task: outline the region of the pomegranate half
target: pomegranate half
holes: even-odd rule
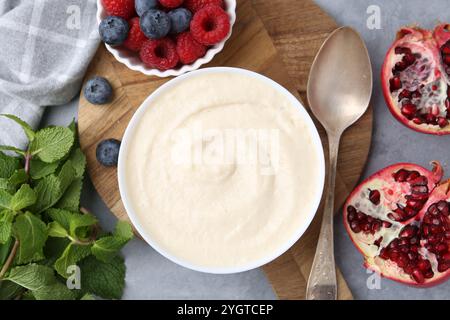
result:
[[[413,286],[431,286],[445,281],[450,275],[450,181],[441,183],[443,173],[441,165],[437,162],[433,162],[432,172],[416,164],[404,163],[392,165],[376,173],[363,182],[351,193],[343,208],[345,226],[353,242],[365,258],[365,266],[390,279]]]
[[[450,24],[441,24],[435,28],[434,32],[416,27],[404,27],[398,32],[396,40],[388,52],[383,65],[381,78],[383,93],[390,110],[397,119],[407,126],[417,131],[430,134],[441,135],[450,134]]]

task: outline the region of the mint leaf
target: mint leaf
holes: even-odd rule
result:
[[[0,152],[0,178],[2,178],[7,179],[11,177],[15,171],[19,169],[20,165],[20,161],[19,159],[15,157],[11,157],[6,155],[2,152]]]
[[[61,192],[60,181],[57,177],[53,175],[49,175],[40,180],[38,184],[34,189],[37,195],[37,199],[36,203],[32,208],[32,212],[39,213],[51,207],[58,201],[61,196]]]
[[[77,292],[73,290],[68,289],[67,286],[59,282],[55,282],[54,284],[49,285],[37,290],[32,291],[34,297],[38,300],[74,300],[77,296]]]
[[[58,175],[58,178],[60,182],[60,187],[61,197],[63,194],[67,189],[75,178],[76,172],[70,160],[69,160],[64,163]]]
[[[86,158],[81,149],[78,148],[73,150],[69,158],[76,172],[75,176],[76,178],[80,178],[84,176],[86,165]]]
[[[74,135],[72,131],[68,128],[60,127],[48,127],[37,132],[34,140],[31,146],[31,151],[33,155],[37,155],[39,159],[47,163],[51,163],[59,160],[66,156],[70,150],[74,142]]]
[[[65,192],[64,194],[55,206],[59,208],[71,211],[79,211],[81,194],[83,183],[82,178],[76,178],[68,188]]]
[[[13,299],[23,291],[24,289],[20,286],[13,282],[5,280],[4,280],[0,282],[0,300],[9,300]]]
[[[28,176],[24,169],[19,169],[18,171],[17,169],[9,179],[9,183],[13,186],[15,187],[24,183],[27,182],[28,178]]]
[[[92,254],[98,259],[102,261],[107,262],[117,255],[118,251],[122,249],[128,241],[132,239],[133,233],[131,227],[127,222],[119,221],[116,226],[114,234],[111,236],[107,236],[100,239],[96,240],[92,248]]]
[[[14,187],[9,183],[9,179],[1,178],[0,179],[0,189],[2,189],[10,193],[14,192]]]
[[[50,237],[65,238],[69,236],[68,231],[62,226],[58,222],[54,221],[48,224],[48,236]]]
[[[120,299],[123,293],[125,282],[125,265],[123,259],[116,255],[110,262],[106,263],[98,260],[92,256],[90,256],[81,261],[80,265],[81,273],[81,283],[84,291],[108,299]]]
[[[72,217],[75,213],[66,210],[51,208],[46,211],[49,216],[54,220],[60,224],[64,229],[69,230],[70,226],[70,222],[72,218]]]
[[[9,151],[14,152],[20,155],[25,156],[25,152],[22,150],[18,148],[10,146],[0,145],[0,151]]]
[[[13,115],[9,114],[2,114],[1,116],[8,118],[14,121],[21,126],[25,133],[29,141],[32,142],[35,138],[35,133],[34,131],[29,124],[17,117]]]
[[[23,184],[21,187],[15,194],[12,198],[10,204],[12,210],[15,211],[19,211],[32,205],[36,202],[37,198],[37,196],[34,190],[27,184]]]
[[[8,242],[11,238],[13,222],[14,218],[14,213],[8,210],[5,210],[0,213],[0,244],[4,244]]]
[[[42,221],[32,214],[28,212],[18,215],[13,226],[14,231],[19,241],[19,249],[16,258],[17,264],[22,264],[41,260],[41,259],[45,258],[43,252],[43,248],[47,239],[47,226]]]
[[[1,189],[0,190],[0,209],[11,209],[11,205],[12,195],[6,191]]]
[[[60,258],[55,262],[54,267],[57,272],[66,279],[68,276],[67,271],[68,267],[72,265],[76,265],[79,261],[85,258],[91,254],[91,246],[77,245],[72,243],[67,246]]]
[[[7,278],[6,279],[15,283],[27,289],[32,290],[38,290],[43,288],[49,285],[56,283],[53,269],[47,266],[35,264],[29,264],[29,265],[12,268]]]
[[[69,232],[72,237],[79,238],[85,238],[90,227],[94,226],[98,221],[93,215],[87,214],[76,214],[72,216],[72,217],[69,224]]]
[[[128,222],[122,221],[119,220],[116,225],[114,232],[114,236],[116,237],[120,237],[127,240],[127,241],[132,239],[134,235],[133,232],[131,225]]]
[[[58,162],[50,163],[46,163],[36,158],[35,158],[31,160],[30,167],[30,175],[33,180],[38,180],[42,178],[51,174],[55,173],[56,169],[58,168],[59,164]]]
[[[94,296],[88,293],[87,293],[83,295],[80,300],[95,300]]]

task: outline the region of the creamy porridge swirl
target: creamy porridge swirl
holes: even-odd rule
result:
[[[257,263],[274,254],[295,238],[301,228],[308,224],[323,184],[320,166],[323,162],[320,146],[314,145],[311,129],[287,96],[265,81],[244,73],[211,72],[201,73],[179,82],[155,97],[142,115],[131,133],[125,153],[125,182],[128,200],[136,220],[145,232],[167,254],[191,265],[203,268],[238,268]]]

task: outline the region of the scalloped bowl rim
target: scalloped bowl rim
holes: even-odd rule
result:
[[[113,55],[116,60],[125,65],[131,70],[140,72],[146,75],[161,77],[178,76],[198,69],[203,65],[209,63],[218,53],[222,51],[226,42],[231,36],[233,27],[236,20],[236,0],[224,0],[227,6],[227,10],[226,10],[230,17],[230,22],[231,26],[230,31],[226,38],[219,43],[211,47],[207,52],[204,57],[197,59],[193,64],[185,65],[178,69],[171,69],[163,71],[146,67],[140,59],[133,54],[133,57],[130,57],[131,52],[125,49],[117,49],[109,45],[105,44],[106,49]],[[99,25],[102,20],[106,17],[106,12],[101,2],[103,0],[97,0],[97,24]]]

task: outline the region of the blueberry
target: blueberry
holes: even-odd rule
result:
[[[147,11],[151,9],[156,9],[158,5],[158,0],[136,0],[135,3],[135,8],[138,15],[141,16]]]
[[[99,26],[99,30],[100,36],[103,42],[112,46],[116,45],[120,45],[127,39],[129,30],[129,26],[126,20],[119,17],[114,16],[110,16],[101,21]]]
[[[117,166],[119,153],[121,142],[115,139],[107,139],[109,140],[104,140],[98,144],[96,151],[96,157],[99,163],[106,167],[110,167]]]
[[[85,86],[84,91],[84,96],[90,103],[95,104],[104,104],[108,103],[111,99],[113,92],[112,88],[109,82],[105,78],[99,77],[95,77],[89,80],[88,80]]]
[[[173,34],[176,34],[181,33],[185,31],[189,28],[190,22],[192,18],[192,13],[188,10],[184,8],[180,8],[173,10],[168,13],[171,23],[171,31],[169,31]]]
[[[168,15],[164,12],[160,10],[151,9],[151,10],[145,12],[142,16],[140,20],[140,24],[142,32],[150,39],[159,39],[165,37],[169,33],[171,26],[170,19]]]

